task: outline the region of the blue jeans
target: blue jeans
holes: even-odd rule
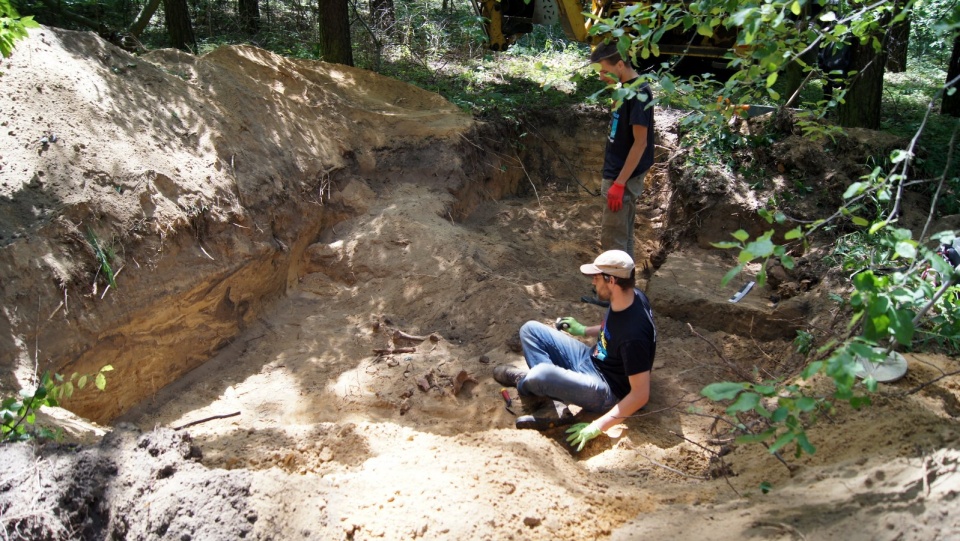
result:
[[[520,339],[525,359],[530,369],[517,385],[518,392],[522,395],[545,396],[569,404],[574,404],[590,412],[606,412],[619,401],[591,361],[591,348],[578,340],[549,326],[536,321],[529,321],[523,325],[520,331]]]

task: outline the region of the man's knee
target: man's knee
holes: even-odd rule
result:
[[[539,364],[530,368],[523,379],[523,392],[526,394],[545,396],[545,391],[543,385],[546,379],[545,376],[555,368],[549,364]]]
[[[535,320],[531,320],[522,325],[520,331],[519,331],[521,339],[525,337],[531,337],[539,333],[541,327],[545,327],[545,325]]]

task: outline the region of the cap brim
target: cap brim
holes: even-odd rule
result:
[[[595,265],[593,264],[585,264],[580,266],[581,274],[590,275],[601,274],[604,272]]]

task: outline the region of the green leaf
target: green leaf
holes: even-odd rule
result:
[[[901,345],[910,346],[915,330],[913,323],[914,314],[908,310],[903,309],[894,311],[893,329],[895,338]]]
[[[763,432],[756,434],[746,434],[735,437],[735,443],[741,444],[746,443],[760,443],[774,436],[776,432],[776,428],[771,428]]]
[[[853,397],[849,399],[849,402],[852,407],[856,409],[860,409],[861,407],[870,405],[871,401],[869,396],[862,396],[860,397]]]
[[[773,86],[776,82],[778,78],[778,72],[774,72],[767,76],[766,83],[767,88],[769,88]]]
[[[741,392],[738,396],[736,401],[726,409],[727,414],[732,415],[738,412],[752,410],[757,406],[760,400],[760,395],[752,392]]]
[[[784,255],[780,257],[781,263],[787,270],[792,270],[795,266],[795,262],[791,255]]]
[[[101,368],[99,372],[107,372],[112,371],[115,369],[111,366],[113,365],[105,365],[105,366]]]
[[[852,216],[851,219],[855,225],[862,226],[866,226],[871,225],[869,221],[861,217],[857,216]]]
[[[740,248],[741,244],[736,242],[730,241],[723,241],[719,242],[711,243],[712,246],[719,249],[725,249]]]
[[[739,393],[745,389],[744,383],[724,382],[718,382],[709,385],[701,391],[701,395],[715,401],[734,399]]]
[[[743,270],[743,266],[742,264],[733,268],[725,274],[721,281],[721,287],[724,287]]]
[[[914,259],[916,256],[916,249],[915,244],[911,241],[901,241],[896,243],[895,250],[896,254],[901,257],[908,259]]]
[[[667,74],[661,78],[660,83],[662,89],[667,93],[671,93],[675,92],[676,88],[671,78]]]
[[[773,254],[774,249],[774,245],[770,239],[770,234],[765,234],[765,235],[752,242],[748,243],[745,248],[745,250],[750,252],[754,258],[763,258],[768,257]]]
[[[814,410],[817,405],[817,401],[810,397],[801,397],[796,401],[796,405],[799,410],[804,412],[808,412]]]
[[[792,432],[786,432],[776,439],[776,441],[770,446],[768,450],[770,454],[772,454],[780,450],[784,446],[791,442],[796,438],[796,434]]]
[[[796,228],[786,232],[784,236],[785,239],[788,240],[798,239],[798,238],[802,237],[802,230],[800,226]]]
[[[812,455],[816,453],[816,448],[810,443],[805,433],[803,432],[797,434],[796,438],[798,445],[797,457],[799,458],[800,450],[807,453],[808,455]]]
[[[782,423],[789,415],[789,409],[786,407],[778,407],[773,413],[770,420],[774,423]]]
[[[77,387],[81,389],[82,389],[86,386],[88,376],[84,375],[85,376],[81,376],[77,382]]]
[[[764,396],[773,396],[776,392],[776,387],[769,385],[752,385],[750,388],[754,391]]]
[[[771,491],[773,487],[771,483],[767,481],[764,481],[760,483],[759,488],[762,493],[762,494],[766,494],[770,492]]]
[[[750,237],[749,233],[748,233],[742,229],[740,229],[732,233],[732,236],[738,240],[742,242],[746,241]]]
[[[866,187],[866,183],[862,182],[854,182],[848,186],[847,190],[844,192],[843,197],[845,199],[849,199],[861,193]]]
[[[869,234],[873,234],[882,229],[888,225],[888,221],[878,221],[871,226],[869,230]]]
[[[800,1],[795,0],[794,1],[791,6],[791,11],[795,16],[799,16],[801,13],[801,6],[799,2]]]
[[[101,391],[105,390],[106,384],[106,377],[101,373],[97,373],[95,380],[95,386]]]

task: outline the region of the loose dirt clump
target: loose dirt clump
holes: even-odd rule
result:
[[[228,47],[198,58],[167,51],[135,58],[89,35],[44,28],[22,43],[3,77],[10,86],[10,133],[1,140],[4,209],[21,209],[1,227],[3,392],[28,384],[35,367],[85,372],[113,363],[106,393],[79,393],[68,407],[110,426],[80,444],[18,444],[1,447],[0,514],[6,536],[39,539],[581,539],[708,534],[713,540],[755,537],[928,539],[958,535],[949,512],[956,503],[957,387],[952,378],[906,393],[952,369],[952,358],[910,355],[910,377],[882,387],[875,406],[859,411],[838,408],[810,432],[818,453],[785,464],[758,446],[738,446],[715,419],[723,409],[698,397],[709,382],[749,377],[791,377],[803,361],[791,341],[799,327],[825,334],[835,331],[824,283],[810,270],[778,277],[798,290],[772,301],[780,289],[756,289],[738,304],[727,300],[738,285],[718,286],[730,260],[706,242],[750,218],[760,197],[731,180],[708,197],[671,165],[677,146],[674,113],[663,111],[659,157],[639,206],[637,259],[646,268],[641,281],[657,312],[659,339],[650,404],[577,454],[566,445],[563,430],[519,431],[491,374],[497,363],[522,364],[515,337],[523,322],[567,316],[598,323],[604,312],[578,300],[590,287],[576,269],[597,255],[601,198],[585,195],[600,183],[590,172],[602,150],[605,115],[583,110],[574,122],[540,124],[523,149],[511,145],[509,126],[477,122],[432,94],[360,70],[279,57],[252,47]],[[107,286],[90,232],[111,249],[115,285]],[[756,277],[751,266],[736,281]]]

